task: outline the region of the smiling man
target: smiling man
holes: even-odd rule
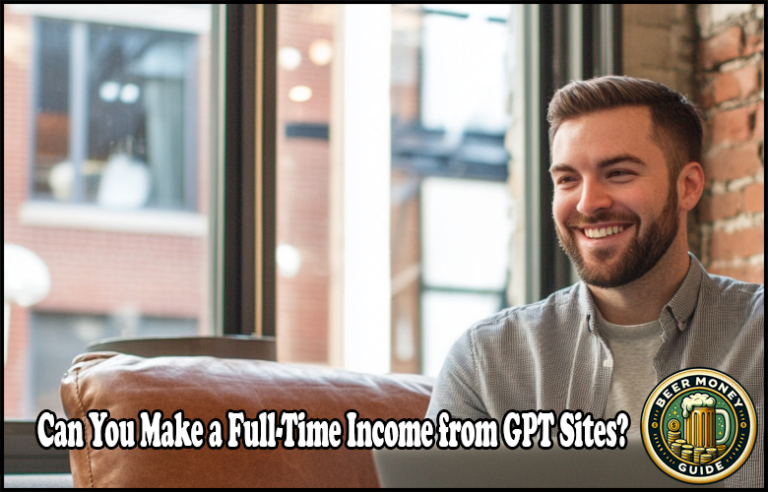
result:
[[[597,418],[613,418],[620,410],[628,413],[632,422],[629,432],[638,432],[644,401],[657,383],[683,368],[704,367],[720,370],[739,381],[753,399],[758,419],[758,437],[750,460],[726,480],[726,486],[763,486],[764,316],[764,286],[708,274],[688,250],[687,215],[696,205],[703,191],[704,175],[701,164],[702,126],[695,108],[682,96],[663,85],[645,80],[611,76],[571,83],[557,91],[549,106],[552,177],[554,185],[553,214],[560,244],[577,269],[582,281],[535,304],[508,309],[474,325],[454,344],[435,385],[427,416],[433,419],[444,408],[455,418],[494,418],[501,423],[507,410],[582,410]]]

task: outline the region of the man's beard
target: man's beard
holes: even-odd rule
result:
[[[655,266],[668,250],[678,233],[679,223],[677,213],[678,200],[675,186],[671,186],[664,208],[658,218],[650,223],[644,234],[640,236],[641,222],[639,216],[631,212],[614,213],[602,210],[593,216],[577,215],[568,220],[565,225],[565,231],[561,231],[560,225],[555,227],[561,247],[574,264],[581,279],[587,284],[604,288],[616,288],[627,284],[642,277]],[[612,268],[603,263],[588,267],[578,247],[574,227],[611,221],[630,222],[635,226],[635,232],[626,250],[614,263]],[[599,261],[604,261],[617,254],[612,248],[594,250],[591,255]]]

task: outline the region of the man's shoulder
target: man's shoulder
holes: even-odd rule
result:
[[[696,303],[696,308],[690,324],[693,328],[689,340],[695,347],[701,347],[702,354],[712,354],[715,339],[723,352],[721,356],[722,360],[728,360],[732,355],[725,355],[725,352],[743,354],[736,359],[744,358],[745,351],[753,354],[756,349],[762,353],[764,330],[764,286],[760,284],[748,283],[731,278],[707,273],[703,276]]]
[[[706,272],[702,282],[702,293],[705,297],[705,301],[709,304],[716,304],[722,307],[726,307],[731,305],[742,308],[748,307],[762,311],[764,300],[764,284],[751,283],[738,280],[730,277],[712,274]]]
[[[578,320],[582,314],[586,315],[587,309],[580,297],[581,284],[577,283],[553,293],[546,298],[538,302],[519,306],[510,307],[477,322],[471,326],[466,334],[475,340],[486,339],[494,339],[501,336],[511,336],[512,332],[527,331],[535,331],[542,328],[560,326],[563,319]]]

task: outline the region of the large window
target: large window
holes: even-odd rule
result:
[[[424,373],[435,376],[450,345],[471,323],[506,307],[510,224],[507,170],[510,156],[504,144],[510,121],[510,56],[515,47],[509,24],[511,6],[435,5],[421,4],[366,6],[316,5],[282,5],[278,7],[277,202],[277,338],[279,359],[337,365],[360,371]]]
[[[403,104],[393,105],[393,187],[411,182],[420,191],[413,199],[420,212],[418,236],[408,238],[395,231],[403,219],[400,213],[393,216],[393,243],[400,247],[392,250],[393,264],[401,264],[402,245],[410,241],[418,246],[419,290],[417,296],[418,316],[412,316],[403,292],[393,296],[393,367],[436,376],[450,347],[457,337],[473,323],[507,306],[506,294],[510,230],[508,174],[509,154],[503,141],[510,125],[509,102],[512,90],[510,65],[515,41],[510,31],[511,11],[510,5],[424,5],[416,6],[393,6],[393,87],[400,94],[405,94],[408,84],[400,69],[395,77],[395,70],[408,62],[417,68],[410,83],[419,112],[409,114]],[[404,355],[408,331],[415,332],[420,350],[409,358]],[[408,270],[401,267],[393,271],[394,278]]]
[[[276,169],[278,266],[276,327],[279,359],[335,365],[366,372],[414,372],[436,375],[451,344],[467,326],[509,305],[535,302],[574,281],[570,264],[558,245],[551,216],[546,107],[555,89],[572,79],[608,73],[618,68],[616,44],[620,37],[614,17],[620,9],[607,5],[477,5],[413,4],[372,6],[309,4],[278,6]]]

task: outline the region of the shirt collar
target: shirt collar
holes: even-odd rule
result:
[[[701,264],[695,256],[689,252],[690,263],[688,272],[683,282],[676,293],[663,309],[669,311],[671,315],[675,320],[680,331],[685,331],[688,319],[692,316],[697,304],[704,270]]]
[[[664,312],[668,312],[681,332],[687,328],[687,320],[692,316],[698,300],[701,283],[704,270],[701,264],[695,256],[689,252],[690,263],[688,271],[682,283],[673,297],[662,309],[660,316],[663,316]],[[578,285],[578,301],[583,313],[586,312],[587,325],[590,332],[595,332],[595,326],[597,322],[597,308],[586,284],[581,280]]]

